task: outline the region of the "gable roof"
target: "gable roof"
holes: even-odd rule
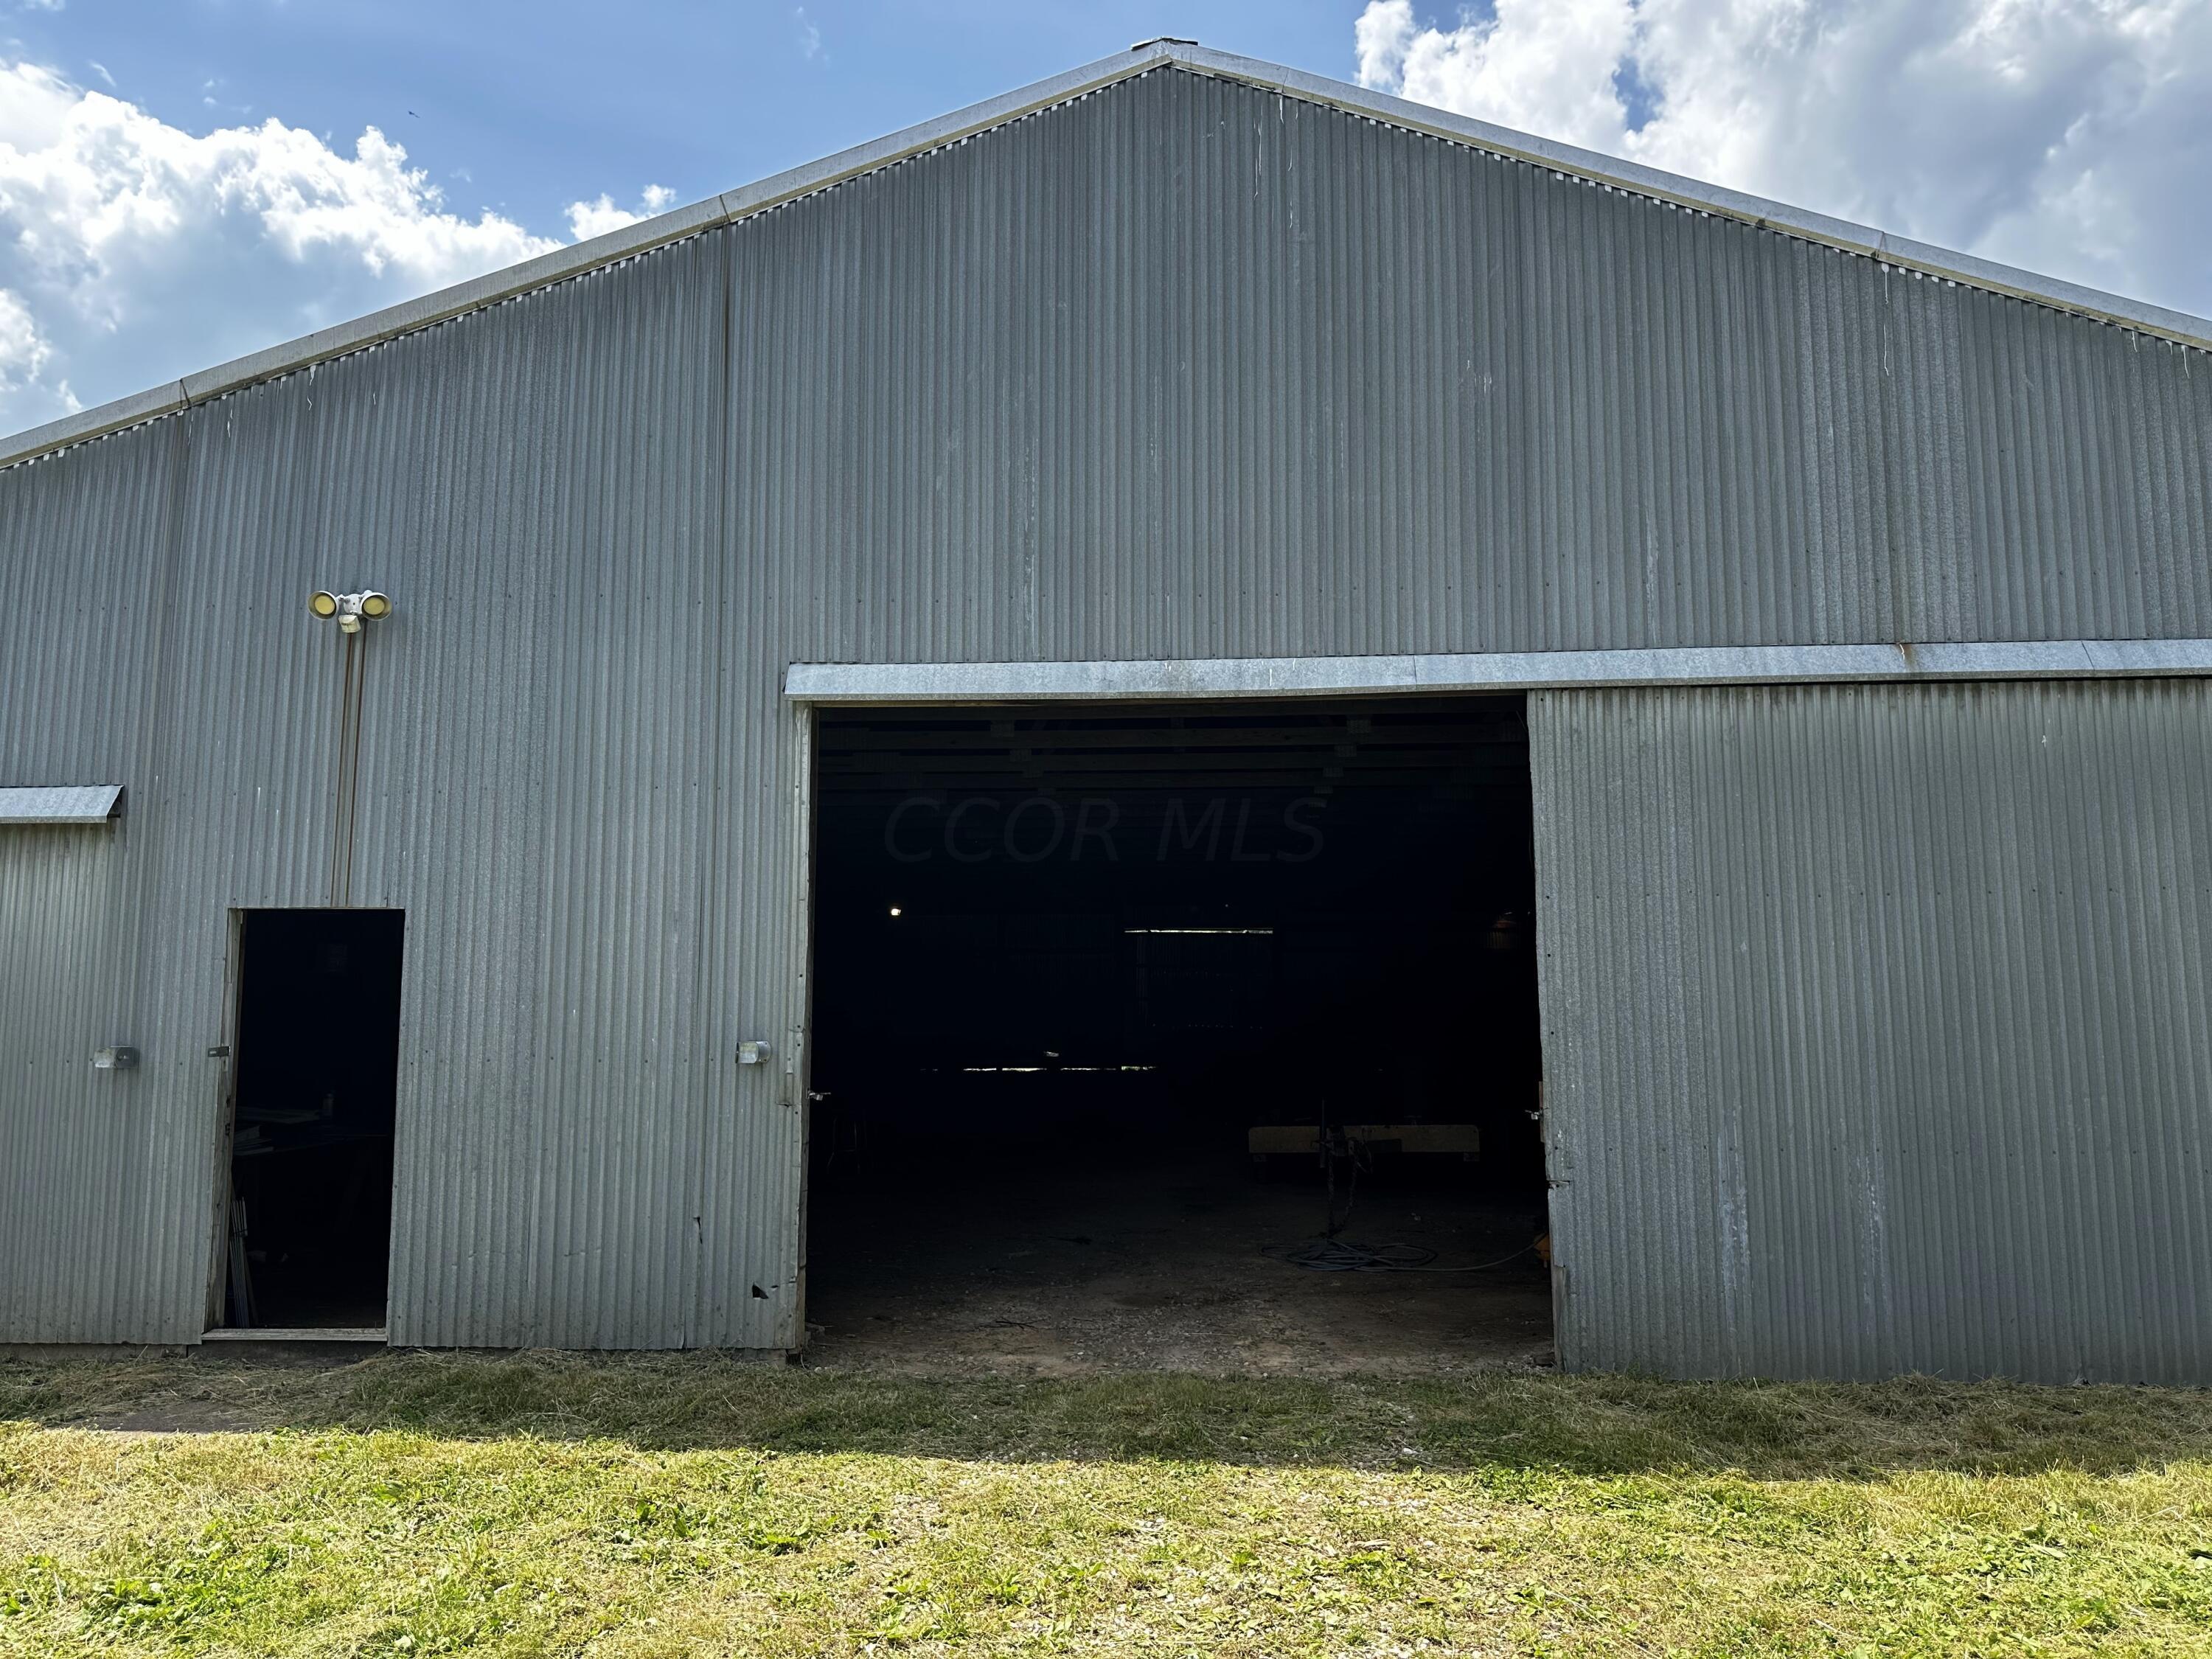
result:
[[[284,375],[733,222],[1164,66],[1226,80],[1535,166],[1552,172],[1861,255],[1893,266],[2028,301],[2198,349],[2212,349],[2212,321],[1504,128],[1310,73],[1163,39],[630,226],[0,440],[3,467],[194,406],[245,386]]]

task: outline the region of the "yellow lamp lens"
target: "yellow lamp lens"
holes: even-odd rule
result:
[[[310,606],[312,613],[318,617],[326,619],[334,616],[339,607],[335,596],[326,592],[317,592],[311,597]]]
[[[386,617],[391,610],[391,602],[387,597],[380,593],[370,593],[363,597],[361,606],[362,616],[371,619],[378,619]]]

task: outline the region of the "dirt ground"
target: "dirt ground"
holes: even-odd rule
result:
[[[1547,1370],[1553,1363],[1549,1273],[1528,1247],[1541,1219],[1531,1201],[1468,1197],[1456,1179],[1369,1180],[1358,1192],[1344,1239],[1433,1249],[1438,1269],[1507,1260],[1478,1272],[1312,1273],[1262,1252],[1319,1239],[1325,1194],[1310,1171],[1263,1182],[1240,1160],[1171,1168],[998,1172],[962,1185],[925,1170],[854,1186],[817,1183],[810,1225],[808,1367],[947,1377],[1079,1377],[1121,1371],[1188,1371],[1224,1377],[1442,1376],[1476,1370]],[[81,1424],[131,1434],[252,1430],[277,1420],[281,1401],[333,1389],[388,1352],[380,1346],[213,1344],[194,1350],[7,1350],[0,1363],[102,1360],[107,1408],[88,1411]]]
[[[1109,1370],[1175,1370],[1229,1375],[1442,1374],[1478,1367],[1542,1367],[1553,1362],[1549,1274],[1531,1251],[1480,1273],[1317,1273],[1263,1255],[1262,1246],[1310,1243],[1320,1236],[1324,1194],[1315,1179],[1261,1182],[1239,1164],[1151,1171],[1113,1170],[955,1188],[927,1177],[817,1194],[810,1224],[807,1363],[894,1370],[1051,1376]],[[1439,1186],[1367,1182],[1342,1237],[1373,1244],[1401,1243],[1434,1249],[1438,1268],[1487,1262],[1530,1245],[1538,1222],[1528,1204],[1472,1200]]]

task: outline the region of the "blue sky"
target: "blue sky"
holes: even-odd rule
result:
[[[1074,5],[809,0],[805,5],[635,0],[629,6],[383,0],[0,0],[0,430],[33,425],[727,188],[1166,33],[1353,81],[1492,121],[2203,315],[2212,310],[2212,0],[1484,0],[1469,9],[1412,0],[1164,0]]]
[[[59,9],[19,9],[7,22],[20,53],[105,90],[106,83],[169,124],[195,133],[273,117],[342,142],[373,125],[404,145],[463,212],[489,205],[528,226],[557,226],[569,201],[605,193],[624,202],[653,182],[688,202],[1170,33],[1346,78],[1354,70],[1353,5],[1306,0],[1279,3],[909,4],[809,3],[529,4],[404,0],[70,0]]]

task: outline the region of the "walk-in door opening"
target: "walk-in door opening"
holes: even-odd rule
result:
[[[385,1327],[392,1213],[404,912],[389,909],[256,909],[240,913],[228,1173],[220,1296],[222,1327],[233,1329],[368,1330]]]
[[[1037,1363],[1361,1368],[1538,1358],[1552,1340],[1539,1094],[1530,778],[1522,699],[1452,698],[820,711],[817,720],[807,1311],[816,1347],[830,1355],[1001,1356]]]

